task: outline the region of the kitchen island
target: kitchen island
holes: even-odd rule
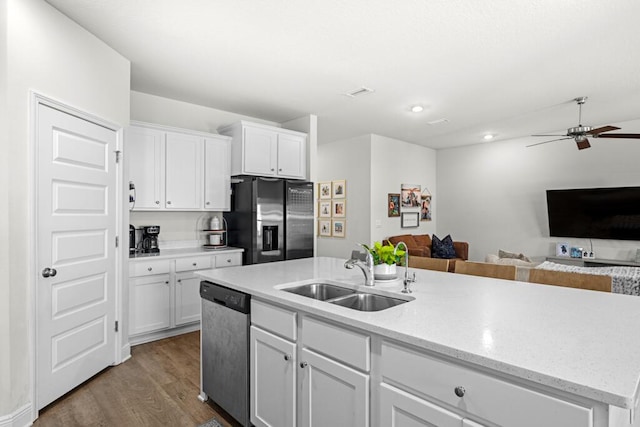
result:
[[[281,425],[320,425],[322,420],[336,420],[330,416],[345,413],[351,424],[381,426],[388,425],[422,425],[415,420],[436,425],[484,426],[507,425],[530,426],[550,425],[619,426],[639,425],[637,413],[640,371],[640,298],[629,296],[439,272],[411,269],[417,275],[410,294],[401,294],[402,281],[387,282],[364,288],[362,271],[344,269],[344,259],[318,257],[300,260],[200,271],[199,277],[252,295],[252,390],[252,422],[257,425],[270,424],[259,412],[271,404],[287,404]],[[287,287],[320,281],[335,283],[365,291],[412,300],[379,312],[363,312],[283,291]],[[283,345],[282,371],[293,390],[282,394],[268,388],[259,372],[265,349],[275,349]],[[322,393],[332,383],[328,378],[354,379],[353,387]],[[278,370],[275,357],[267,360],[272,378]],[[343,371],[330,372],[337,364]],[[318,414],[325,410],[327,419]]]

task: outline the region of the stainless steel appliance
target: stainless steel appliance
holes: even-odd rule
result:
[[[129,251],[130,255],[135,253],[137,248],[136,247],[137,242],[136,241],[136,227],[130,224],[129,233]]]
[[[142,231],[142,253],[159,253],[160,251],[158,245],[158,237],[160,230],[160,226],[154,226],[145,226],[141,227]]]
[[[250,176],[241,176],[233,186],[231,212],[226,212],[224,216],[228,224],[228,245],[244,248],[243,264],[253,264],[309,257],[314,256],[313,247],[314,223],[313,208],[314,204],[313,183],[309,182]]]
[[[209,398],[230,415],[243,426],[250,426],[249,385],[250,378],[249,374],[250,302],[250,295],[242,293],[208,281],[201,281],[200,286],[200,293],[202,301],[201,349],[202,391],[204,398]]]

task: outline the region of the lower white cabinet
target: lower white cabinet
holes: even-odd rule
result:
[[[201,315],[201,299],[199,294],[200,278],[195,275],[195,271],[199,270],[234,266],[242,263],[241,251],[224,253],[187,256],[176,258],[145,258],[129,259],[129,343],[135,345],[198,329]]]
[[[252,325],[250,342],[251,378],[250,395],[251,403],[251,421],[256,426],[291,427],[296,425],[296,373],[297,369],[296,344]]]
[[[300,378],[302,387],[301,400],[301,425],[313,427],[332,426],[342,426],[365,427],[369,425],[369,375],[360,372],[332,359],[305,348],[301,352],[300,364],[301,370]]]
[[[129,283],[130,290],[129,295],[131,309],[129,319],[129,334],[134,335],[171,328],[171,315],[170,311],[171,303],[171,279],[169,274],[156,275],[130,278]]]
[[[313,427],[334,426],[367,427],[369,423],[369,391],[368,336],[350,331],[326,323],[285,309],[253,300],[252,306],[251,349],[251,422],[256,426],[290,427],[299,425]],[[361,357],[363,341],[367,343],[365,358]],[[298,334],[291,330],[292,323],[297,324]],[[355,338],[351,341],[344,341],[346,337]]]

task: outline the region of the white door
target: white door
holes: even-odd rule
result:
[[[168,132],[166,136],[166,167],[165,171],[166,209],[201,209],[203,193],[202,185],[203,181],[202,175],[203,157],[203,138],[195,136]]]
[[[201,311],[200,284],[201,278],[191,271],[187,273],[180,273],[176,275],[175,294],[175,325],[178,326],[189,323],[199,322],[201,318]]]
[[[116,277],[115,254],[116,218],[116,169],[115,154],[117,137],[114,131],[40,104],[37,111],[36,159],[37,164],[36,213],[37,226],[36,265],[38,269],[35,295],[36,313],[36,385],[37,409],[40,409],[115,362],[115,291]]]
[[[263,176],[271,176],[276,175],[275,167],[277,160],[277,139],[278,135],[276,132],[266,129],[245,127],[243,138],[243,172]]]
[[[278,168],[277,175],[295,178],[304,178],[306,166],[306,141],[305,137],[295,135],[283,134],[278,134]]]

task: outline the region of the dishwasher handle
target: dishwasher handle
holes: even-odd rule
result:
[[[203,300],[209,301],[229,309],[246,314],[250,314],[250,295],[218,284],[207,281],[202,281],[200,284],[200,295]]]

